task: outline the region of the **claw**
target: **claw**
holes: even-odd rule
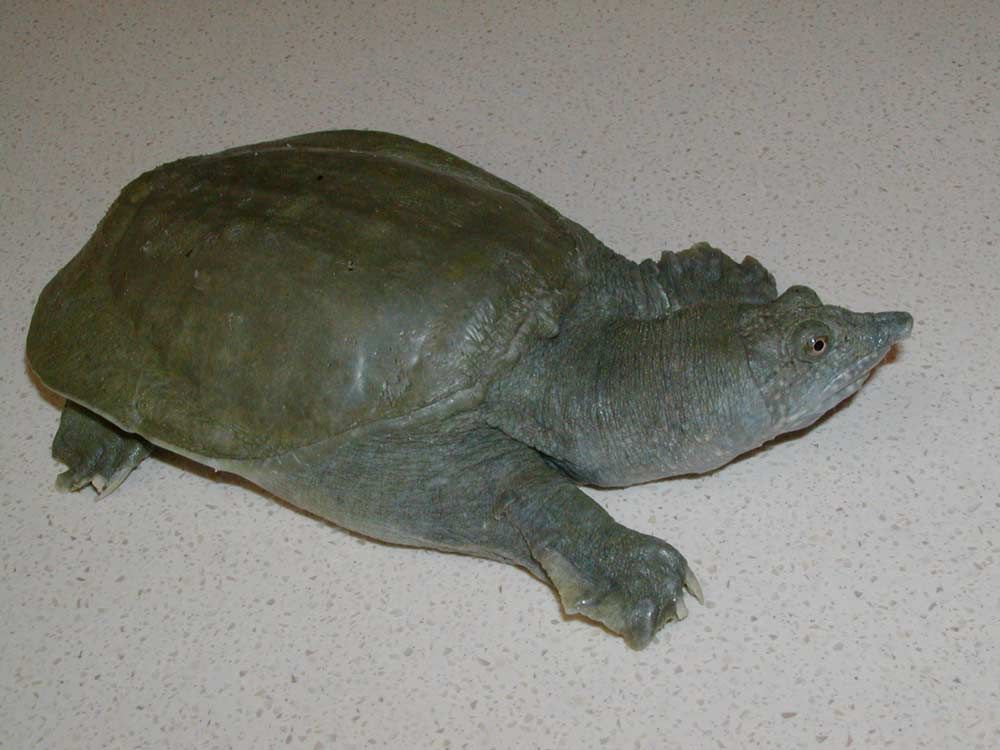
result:
[[[75,490],[79,488],[76,484],[73,472],[71,470],[67,470],[60,473],[57,477],[55,483],[55,487],[58,491],[67,493]]]
[[[681,621],[685,619],[688,615],[688,611],[686,606],[682,598],[678,597],[676,601],[675,610],[675,616],[677,621]]]
[[[701,605],[705,605],[704,595],[701,586],[692,570],[688,567],[685,567],[684,580],[684,586],[691,595],[698,600]]]

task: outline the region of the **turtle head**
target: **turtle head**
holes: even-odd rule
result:
[[[814,291],[804,286],[794,286],[770,304],[746,306],[740,317],[739,328],[747,353],[750,370],[766,405],[771,421],[771,432],[775,435],[806,427],[861,387],[870,372],[885,356],[896,342],[908,336],[912,327],[912,316],[903,312],[855,313],[840,307],[824,305]]]
[[[717,301],[692,305],[656,319],[615,319],[605,326],[581,326],[565,339],[565,348],[545,347],[492,393],[491,423],[549,457],[579,482],[606,487],[619,487],[676,475],[711,471],[780,434],[805,427],[860,388],[868,374],[912,326],[911,316],[903,312],[857,313],[825,304],[807,287],[792,287],[774,301],[759,303]]]

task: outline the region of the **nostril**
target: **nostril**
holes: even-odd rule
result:
[[[914,320],[911,315],[907,313],[900,313],[902,319],[901,322],[901,339],[909,336],[912,330]]]
[[[884,339],[886,344],[890,345],[909,336],[912,330],[913,323],[913,319],[911,315],[905,312],[885,312],[876,315],[880,336]]]

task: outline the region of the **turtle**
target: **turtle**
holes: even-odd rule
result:
[[[739,261],[705,243],[635,263],[535,196],[442,149],[400,135],[342,130],[306,134],[173,161],[146,172],[124,187],[82,250],[42,289],[25,345],[29,366],[43,385],[66,400],[51,451],[66,467],[56,485],[67,492],[91,485],[106,497],[157,447],[241,477],[322,519],[379,541],[467,554],[519,566],[554,588],[565,612],[597,621],[636,650],[648,645],[663,625],[686,617],[685,592],[704,603],[701,585],[684,556],[668,542],[619,524],[584,488],[617,487],[714,470],[784,433],[800,430],[855,393],[893,346],[911,332],[912,316],[903,312],[859,313],[823,303],[813,289],[794,285],[779,295],[774,276],[750,255]]]

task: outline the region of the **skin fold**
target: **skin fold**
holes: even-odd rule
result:
[[[163,165],[128,186],[85,248],[43,291],[28,334],[28,358],[42,382],[68,399],[52,451],[68,467],[59,484],[70,491],[91,483],[107,495],[157,446],[242,476],[322,518],[380,540],[481,556],[523,567],[555,588],[567,613],[582,613],[643,649],[665,623],[685,617],[684,591],[702,599],[701,587],[682,555],[667,542],[620,525],[579,486],[617,487],[715,469],[785,432],[804,428],[852,393],[913,324],[907,313],[856,313],[823,303],[808,287],[792,287],[779,296],[772,275],[751,257],[738,263],[706,244],[637,264],[624,258],[529,194],[445,152],[390,134],[335,130]]]

